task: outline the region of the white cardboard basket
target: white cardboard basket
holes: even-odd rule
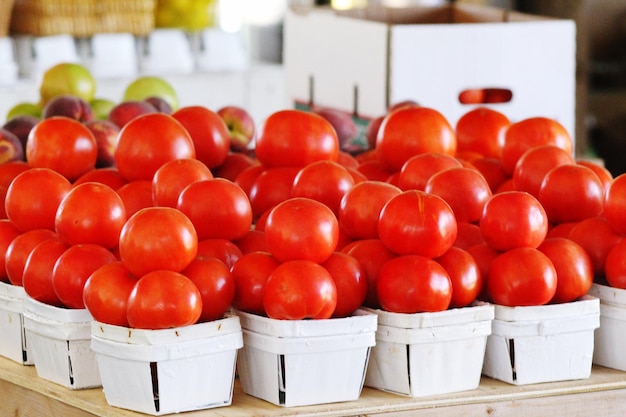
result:
[[[483,375],[515,385],[519,385],[590,378],[594,345],[594,330],[599,327],[599,299],[588,295],[575,302],[539,306],[515,307],[495,306],[495,316],[492,327],[492,334],[488,337],[483,370]]]
[[[25,294],[23,287],[0,281],[0,355],[23,365],[33,365],[32,361],[28,354],[26,339],[23,323],[24,300]]]
[[[32,359],[39,377],[64,386],[70,389],[80,389],[97,387],[102,386],[94,354],[90,348],[90,326],[92,318],[87,309],[66,309],[45,304],[35,300],[26,295],[24,302],[24,325],[29,354],[32,354]]]
[[[626,290],[612,287],[600,284],[593,284],[588,294],[598,297],[600,301],[600,326],[595,332],[595,346],[593,358],[593,363],[602,366],[623,371],[626,371],[626,354],[622,348],[626,342]]]
[[[235,312],[241,318],[244,340],[244,347],[238,359],[238,373],[242,388],[245,393],[277,405],[288,407],[350,401],[358,399],[362,390],[370,349],[375,343],[377,316],[359,309],[353,316],[323,320],[278,320],[242,312]]]
[[[413,397],[442,394],[469,390],[477,388],[480,382],[487,337],[491,332],[491,322],[494,316],[494,308],[490,305],[481,305],[430,313],[403,314],[387,312],[380,310],[370,310],[378,314],[378,329],[376,333],[376,345],[372,350],[365,381],[366,386],[393,393]]]
[[[226,406],[231,405],[232,399],[237,351],[243,344],[239,317],[231,316],[219,320],[171,329],[153,330],[139,330],[93,322],[91,329],[91,347],[96,354],[106,400],[110,405],[153,415],[160,415]]]

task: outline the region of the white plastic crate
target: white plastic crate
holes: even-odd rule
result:
[[[492,327],[492,333],[488,338],[483,369],[483,375],[516,385],[590,378],[594,345],[594,330],[600,326],[598,297],[584,296],[580,300],[569,303],[522,307],[508,307],[495,305],[495,314]]]
[[[69,309],[48,305],[35,300],[26,295],[24,302],[24,324],[27,345],[38,376],[71,389],[80,389],[97,387],[102,386],[94,354],[90,348],[90,328],[92,317],[86,309]]]
[[[23,324],[24,299],[25,295],[23,287],[0,281],[0,355],[21,364],[28,365],[32,365],[27,349],[26,340]]]
[[[593,358],[593,363],[606,367],[619,370],[626,371],[626,354],[622,348],[626,342],[626,290],[612,287],[600,284],[594,284],[588,294],[599,298],[600,302],[600,326],[595,332],[595,346]]]
[[[219,320],[171,329],[151,330],[132,329],[93,322],[91,329],[91,346],[96,355],[102,379],[103,390],[108,404],[113,406],[155,415],[160,415],[226,406],[231,405],[237,352],[242,346],[242,333],[238,317],[230,316]]]
[[[480,382],[487,337],[491,332],[491,322],[494,316],[494,308],[490,305],[481,305],[430,313],[403,314],[387,312],[380,310],[370,310],[378,314],[378,329],[376,333],[376,345],[372,350],[365,381],[366,386],[402,395],[414,397],[465,391],[477,388]]]
[[[353,316],[323,320],[278,320],[242,312],[237,312],[241,320],[244,339],[244,347],[238,359],[238,371],[242,388],[245,393],[277,405],[288,407],[350,401],[358,399],[362,390],[370,349],[375,343],[377,316],[359,309]]]

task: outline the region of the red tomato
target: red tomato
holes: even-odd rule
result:
[[[293,260],[307,260],[320,263],[325,261],[336,249],[338,241],[339,229],[338,221],[331,209],[319,202],[308,198],[291,198],[279,204],[270,211],[264,230],[269,251],[278,260],[282,262]]]
[[[352,256],[342,252],[334,252],[321,266],[325,268],[330,274],[334,281],[337,291],[337,304],[331,317],[346,317],[350,315],[357,309],[362,306],[368,291],[368,282],[365,271],[361,264]]]
[[[377,239],[367,239],[357,240],[352,243],[345,246],[341,251],[354,257],[364,269],[368,284],[368,292],[362,305],[373,308],[379,308],[380,304],[378,300],[376,285],[380,268],[388,261],[397,256],[387,248],[381,240]]]
[[[355,156],[345,151],[340,150],[338,154],[337,163],[346,168],[350,168],[357,169],[359,165],[359,163]]]
[[[127,216],[128,218],[141,209],[149,207],[154,207],[152,196],[152,182],[148,180],[134,180],[136,181],[131,181],[118,189],[117,192],[124,204]]]
[[[357,169],[357,172],[365,177],[367,180],[374,181],[388,182],[389,178],[392,176],[393,172],[387,168],[378,160],[367,160],[360,163]]]
[[[610,227],[620,234],[626,234],[626,174],[621,174],[614,178],[614,179],[606,190],[604,202],[604,211],[603,215]]]
[[[137,278],[130,273],[120,260],[102,265],[91,274],[85,283],[83,290],[83,300],[85,306],[96,321],[108,324],[125,327],[129,327],[127,315],[127,309],[128,299],[137,282]]]
[[[9,281],[6,269],[6,263],[5,258],[9,247],[13,240],[20,235],[20,231],[7,219],[0,219],[0,281],[9,282]]]
[[[488,158],[499,158],[502,145],[503,145],[505,132],[511,123],[507,116],[496,110],[482,106],[473,109],[462,115],[457,122],[455,128],[457,139],[457,152],[462,152],[469,151],[476,152]]]
[[[587,253],[591,258],[594,269],[594,274],[603,275],[606,257],[612,247],[616,245],[624,237],[612,229],[604,217],[593,217],[578,222],[570,231],[569,238],[584,248]]]
[[[152,180],[152,200],[155,206],[176,207],[179,196],[185,187],[195,182],[205,180],[212,179],[213,175],[208,167],[197,159],[177,159],[165,163],[157,169]]]
[[[488,293],[494,303],[507,306],[534,306],[547,304],[554,296],[557,286],[557,272],[550,258],[537,249],[529,247],[519,247],[507,251],[497,256],[491,263],[487,280]]]
[[[558,121],[545,117],[531,117],[511,124],[505,134],[505,139],[500,156],[504,170],[511,175],[519,158],[528,150],[534,147],[544,145],[554,145],[566,151],[567,153],[572,154],[573,148],[573,142],[570,135],[567,131]]]
[[[154,270],[142,276],[136,283],[128,298],[127,311],[128,322],[131,328],[144,329],[162,329],[180,327],[195,324],[200,318],[202,311],[202,297],[198,288],[191,280],[180,273],[170,270]]]
[[[31,129],[25,146],[26,160],[32,168],[49,168],[59,173],[71,182],[95,168],[98,152],[97,142],[92,132],[82,122],[66,117],[56,116],[41,120]]]
[[[106,167],[104,168],[97,168],[87,172],[73,182],[73,186],[76,186],[86,182],[98,182],[107,185],[113,189],[117,190],[128,182],[126,179],[122,177],[116,167]]]
[[[441,256],[433,259],[443,267],[450,277],[452,288],[452,296],[450,302],[450,306],[455,308],[467,306],[474,302],[478,298],[483,286],[483,279],[478,264],[472,255],[465,250],[454,246]]]
[[[430,177],[424,188],[425,192],[436,195],[440,197],[449,204],[456,218],[457,222],[467,222],[471,223],[479,221],[485,204],[491,198],[492,193],[489,185],[480,172],[474,169],[462,167],[448,169],[437,173]]]
[[[59,173],[47,168],[34,168],[17,175],[9,187],[4,202],[7,218],[22,232],[42,228],[54,230],[56,212],[60,203],[72,188],[71,183]]]
[[[264,232],[260,230],[255,229],[251,229],[242,237],[234,241],[235,245],[241,250],[242,254],[258,251],[263,251],[268,252],[267,242],[266,241]]]
[[[482,236],[482,234],[478,225],[474,223],[462,222],[457,222],[457,236],[455,241],[453,245],[462,249],[466,249],[477,244],[485,242]]]
[[[473,167],[479,171],[484,177],[488,183],[493,194],[508,180],[512,181],[507,173],[505,172],[499,159],[491,158],[480,158],[472,161]]]
[[[214,238],[212,239],[206,239],[198,241],[197,257],[214,257],[225,263],[230,269],[243,254],[237,245],[226,239]]]
[[[613,246],[606,255],[604,267],[604,274],[608,284],[612,287],[622,289],[626,289],[626,239],[621,239],[618,243]]]
[[[34,248],[40,243],[46,240],[51,239],[59,240],[55,232],[49,229],[34,229],[22,233],[14,238],[9,245],[5,253],[5,265],[7,276],[13,285],[23,286],[23,271],[28,257]]]
[[[230,149],[230,136],[227,125],[221,117],[216,113],[202,106],[187,106],[179,109],[172,114],[172,117],[182,124],[189,133],[193,141],[197,159],[202,162],[209,168],[217,167],[225,161]]]
[[[278,204],[290,198],[294,180],[299,172],[299,168],[293,167],[275,167],[266,169],[255,178],[249,190],[248,195],[251,206],[255,217],[258,217]]]
[[[15,177],[19,174],[32,168],[24,161],[9,161],[3,164],[0,164],[0,186],[8,187]]]
[[[433,175],[444,170],[452,168],[458,168],[462,167],[462,163],[457,159],[450,155],[431,152],[423,153],[413,156],[406,161],[401,168],[398,180],[398,186],[403,190],[417,189],[423,191],[429,178]]]
[[[235,284],[235,293],[233,301],[233,306],[237,309],[247,312],[264,315],[265,311],[263,305],[263,291],[268,278],[280,263],[268,252],[256,251],[242,255],[232,267],[231,272],[234,278]]]
[[[539,190],[538,198],[545,210],[549,220],[553,223],[574,222],[601,215],[604,209],[604,188],[596,174],[588,168],[580,165],[562,165],[551,169],[544,178]]]
[[[161,165],[169,161],[177,159],[195,158],[196,154],[192,138],[184,126],[171,116],[164,113],[151,113],[136,117],[124,126],[119,134],[114,156],[116,166],[121,174],[127,181],[142,180],[152,180],[155,173]]]
[[[369,239],[378,237],[378,221],[380,212],[385,204],[393,197],[401,193],[401,190],[397,187],[384,182],[370,180],[357,184],[347,191],[341,201],[338,216],[341,229],[350,237],[354,239]]]
[[[532,148],[528,150],[520,157],[515,166],[512,178],[513,180],[513,186],[516,190],[528,192],[534,196],[538,197],[542,181],[548,172],[553,168],[563,165],[574,165],[575,161],[571,154],[556,146],[552,145],[545,145]]]
[[[225,313],[231,306],[234,298],[235,290],[235,281],[231,272],[226,264],[217,258],[209,257],[196,257],[181,273],[187,277],[195,284],[200,292],[202,300],[202,312],[198,321],[205,322],[223,318]]]
[[[32,298],[43,303],[55,306],[63,306],[62,302],[55,293],[52,281],[52,276],[54,264],[61,255],[69,246],[57,239],[48,239],[40,243],[31,251],[26,260],[23,271],[22,282],[26,294]]]
[[[449,307],[452,295],[452,285],[449,275],[441,265],[429,258],[417,255],[405,255],[393,258],[384,264],[380,269],[377,284],[378,299],[383,310],[391,312],[400,313],[436,312],[445,310]]]
[[[335,129],[326,119],[312,112],[288,109],[275,112],[265,119],[258,132],[255,150],[257,158],[265,167],[295,167],[300,168],[317,161],[322,160],[336,161],[338,157],[339,143]]]
[[[557,276],[557,286],[556,291],[551,301],[553,303],[564,303],[573,301],[587,294],[593,283],[594,278],[593,265],[590,257],[582,247],[570,239],[564,238],[551,238],[545,240],[537,249],[543,253],[551,260],[555,268]]]
[[[599,178],[603,185],[604,190],[606,191],[614,179],[612,173],[605,167],[597,163],[586,160],[577,160],[576,164],[584,166],[591,169]]]
[[[183,213],[176,209],[167,207],[154,207],[140,210],[128,219],[121,231],[119,242],[119,253],[122,261],[131,273],[139,277],[155,270],[168,270],[180,272],[196,257],[198,245],[197,235],[192,223]]]
[[[440,256],[452,246],[456,238],[457,232],[457,223],[452,209],[441,197],[418,190],[409,190],[391,198],[381,210],[378,225],[378,231],[381,241],[393,252],[404,255],[411,254],[424,256],[430,258]]]
[[[234,181],[239,186],[249,195],[253,185],[256,180],[267,168],[259,164],[244,169],[237,175]],[[297,172],[295,168],[293,172]]]
[[[553,238],[558,237],[569,238],[571,231],[579,222],[567,222],[565,223],[561,223],[550,226],[546,238]]]
[[[52,272],[52,284],[55,293],[64,306],[68,308],[79,309],[85,308],[83,297],[83,291],[86,281],[93,272],[103,265],[109,263],[116,262],[117,259],[111,251],[102,246],[94,244],[89,243],[73,245],[68,248],[59,256],[54,265]]]
[[[496,257],[503,252],[494,249],[486,243],[482,242],[469,247],[466,250],[474,259],[478,267],[483,281],[481,290],[477,298],[484,301],[490,300],[487,292],[487,287],[486,283],[491,263]]]
[[[346,193],[355,185],[354,178],[346,168],[336,162],[325,160],[315,162],[307,165],[300,170],[294,179],[291,194],[292,197],[306,197],[320,202],[326,205],[337,215],[339,211],[341,200]]]
[[[337,305],[337,290],[334,281],[329,272],[317,263],[307,260],[291,260],[282,263],[274,269],[266,281],[263,293],[263,301],[264,309],[268,317],[276,319],[298,320],[307,319],[327,319],[331,317]]]
[[[410,157],[421,153],[434,152],[450,155],[454,155],[457,148],[456,136],[453,128],[444,116],[438,111],[428,107],[410,106],[405,106],[387,114],[380,127],[377,135],[376,150],[381,162],[391,171],[398,171]]]
[[[124,203],[115,190],[104,184],[93,182],[89,182],[73,187],[61,202],[57,210],[55,220],[55,230],[61,240],[70,245],[85,243],[93,243],[109,249],[118,246],[120,233],[127,218]]]
[[[222,164],[216,167],[212,170],[214,177],[223,178],[233,181],[235,181],[238,175],[246,169],[255,166],[259,166],[260,164],[256,158],[240,152],[230,152]]]
[[[528,193],[520,191],[508,191],[494,194],[490,200],[486,203],[479,224],[484,241],[495,249],[502,251],[520,247],[537,247],[543,242],[548,230],[548,218],[542,206],[537,199]]]

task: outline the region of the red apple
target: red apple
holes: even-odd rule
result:
[[[163,113],[170,114],[174,111],[168,101],[161,97],[153,96],[145,99],[143,100],[153,105],[157,110],[158,111]]]
[[[2,164],[13,161],[24,161],[24,148],[21,142],[17,136],[6,129],[0,128],[0,164]]]
[[[374,149],[376,145],[378,131],[383,120],[385,116],[379,116],[369,121],[366,130],[366,136],[369,148],[370,149]]]
[[[313,112],[321,116],[328,121],[335,128],[339,141],[341,149],[349,149],[352,141],[357,135],[358,131],[355,123],[351,115],[347,112],[325,107],[313,108]]]
[[[94,119],[94,114],[90,104],[86,101],[76,96],[68,95],[59,95],[50,99],[44,107],[42,113],[42,118],[47,118],[55,116],[65,116],[79,121],[84,122]]]
[[[95,119],[84,123],[86,124],[84,125],[93,133],[97,143],[98,153],[96,164],[96,168],[102,168],[114,166],[114,159],[115,147],[120,129],[116,124],[108,120]]]
[[[238,106],[231,105],[220,108],[217,113],[225,122],[230,135],[230,146],[233,151],[243,151],[248,148],[249,144],[253,141],[255,133],[255,122],[251,115],[244,109]]]
[[[25,148],[27,139],[31,129],[41,120],[40,118],[32,115],[18,115],[6,121],[2,128],[7,130],[17,136],[21,143]]]
[[[124,127],[131,120],[140,115],[159,112],[151,103],[141,100],[130,100],[128,101],[124,101],[114,106],[109,113],[108,120],[115,124],[120,128]]]

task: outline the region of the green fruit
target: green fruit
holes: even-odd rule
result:
[[[89,70],[85,67],[79,64],[73,63],[59,63],[47,69],[44,73],[39,88],[41,103],[43,105],[48,102],[51,98],[60,95],[73,95],[78,97],[87,102],[93,100],[96,89],[96,82]]]
[[[143,76],[136,79],[128,85],[124,93],[123,100],[125,101],[129,101],[133,100],[140,101],[150,97],[159,97],[168,102],[174,111],[178,109],[179,105],[177,94],[171,84],[162,78],[154,76]]]
[[[38,104],[27,102],[22,102],[17,104],[10,108],[6,116],[6,120],[9,120],[16,116],[23,115],[33,115],[31,116],[41,117],[42,113],[42,108]]]
[[[100,98],[95,98],[90,102],[95,118],[103,120],[108,118],[108,116],[111,110],[116,104],[114,101],[108,99]]]

